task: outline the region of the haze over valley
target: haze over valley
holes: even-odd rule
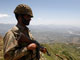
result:
[[[31,33],[32,33],[34,38],[38,41],[42,43],[52,43],[56,42],[67,43],[80,43],[80,27],[68,26],[67,26],[59,25],[61,26],[57,25],[32,25],[28,26],[30,29]],[[0,35],[4,36],[5,33],[15,25],[13,24],[0,24]]]

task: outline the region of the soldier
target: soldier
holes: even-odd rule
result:
[[[22,4],[19,5],[15,8],[14,13],[18,23],[17,24],[16,26],[15,26],[10,30],[6,33],[3,40],[4,40],[4,60],[39,60],[40,58],[39,59],[39,54],[37,55],[36,51],[37,53],[36,48],[38,47],[36,43],[32,43],[28,44],[28,42],[25,41],[25,40],[25,37],[28,41],[29,39],[34,40],[31,33],[30,32],[28,27],[25,26],[27,25],[28,26],[30,22],[32,17],[33,17],[33,14],[31,9],[28,5]],[[45,47],[44,49],[41,49],[41,50],[44,54],[46,51]],[[26,42],[26,46],[25,43],[25,42]]]

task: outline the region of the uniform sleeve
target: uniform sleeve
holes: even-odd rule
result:
[[[27,48],[25,47],[21,48],[17,48],[18,46],[17,40],[16,39],[14,35],[11,31],[10,31],[6,33],[6,36],[5,34],[3,41],[4,39],[4,59],[7,60],[16,60],[27,54]]]
[[[34,38],[29,30],[29,35],[32,41],[33,39],[34,41]]]

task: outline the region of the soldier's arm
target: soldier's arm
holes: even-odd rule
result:
[[[40,45],[40,43],[34,39],[31,33],[29,32],[30,37],[33,41],[33,42],[37,44],[41,52],[46,53],[47,53],[48,56],[50,56],[50,54],[46,48]]]
[[[16,60],[27,54],[27,48],[26,47],[20,48],[18,48],[18,44],[16,39],[15,38],[14,34],[10,31],[5,35],[4,40],[4,59],[7,60]]]

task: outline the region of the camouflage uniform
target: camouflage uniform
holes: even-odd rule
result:
[[[32,36],[28,28],[29,27],[22,27],[21,25],[17,24],[17,25],[12,28],[12,29],[8,31],[4,37],[3,41],[4,39],[4,59],[7,60],[39,60],[36,56],[37,56],[36,52],[37,52],[36,48],[34,51],[26,50],[28,49],[24,46],[18,44],[20,43],[18,43],[21,36],[21,32],[22,33],[29,38],[29,39],[34,40],[32,37]],[[32,11],[30,7],[29,6],[24,4],[21,4],[19,5],[15,8],[14,13],[18,15],[23,14],[29,15],[29,16],[33,17]],[[46,59],[41,58],[40,60],[44,60]],[[24,44],[22,41],[21,44]],[[23,40],[23,39],[22,38],[22,40]],[[39,54],[38,53],[38,55],[39,55]]]
[[[32,36],[28,28],[27,27],[23,27],[19,25],[17,25],[12,28],[12,29],[8,31],[4,37],[4,59],[7,60],[38,60],[36,57],[36,50],[32,51],[33,52],[28,51],[26,47],[22,47],[20,48],[18,44],[18,40],[20,36],[20,32],[26,33],[24,34],[27,35],[30,39],[34,40],[32,37]],[[40,60],[42,60],[41,58]]]

